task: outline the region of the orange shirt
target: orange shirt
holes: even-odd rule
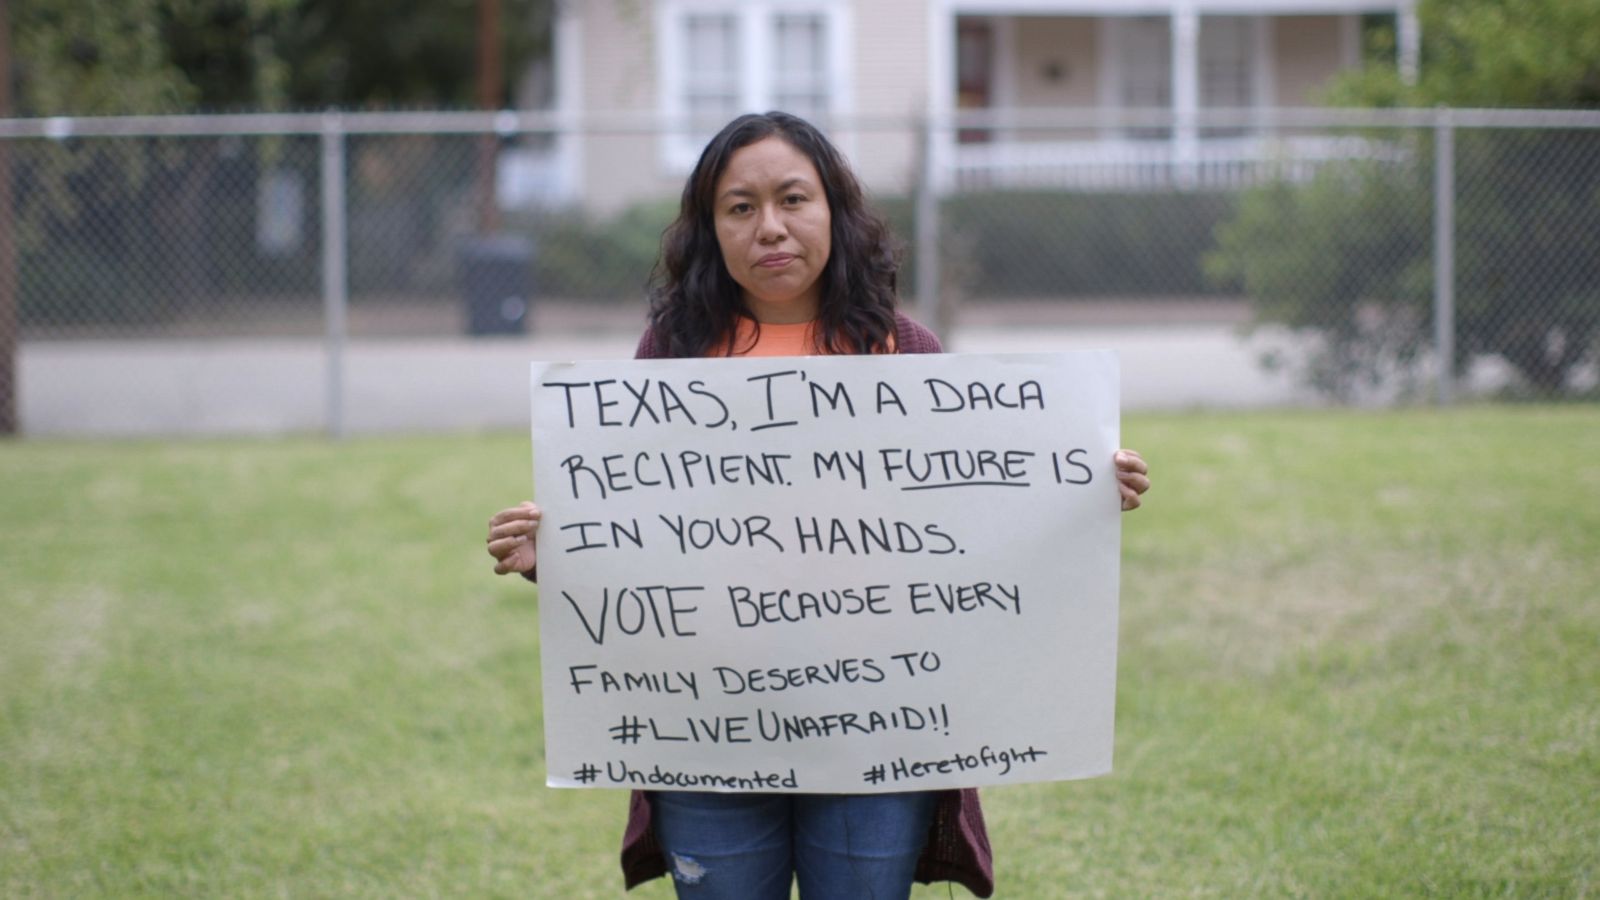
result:
[[[814,321],[789,324],[761,324],[758,329],[755,320],[746,316],[738,317],[731,356],[769,357],[817,355],[822,351],[816,346]]]
[[[732,357],[773,357],[826,355],[827,351],[817,344],[815,321],[789,324],[761,324],[758,331],[755,320],[747,316],[740,316],[737,321]],[[890,348],[894,347],[894,334],[890,333],[888,340]]]

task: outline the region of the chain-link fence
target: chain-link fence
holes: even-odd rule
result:
[[[956,349],[1036,349],[1073,333],[1125,350],[1125,381],[1148,380],[1144,403],[1401,402],[1428,397],[1594,395],[1600,339],[1600,112],[1246,110],[1209,112],[1188,123],[1160,113],[993,111],[949,121],[840,121],[828,125],[907,244],[901,291]],[[0,122],[0,270],[0,390],[28,432],[206,430],[202,385],[215,381],[230,408],[214,429],[383,427],[371,411],[433,401],[456,413],[469,401],[474,360],[502,356],[626,354],[644,316],[644,286],[701,133],[624,120],[571,123],[534,115],[459,113]],[[498,423],[419,409],[391,421],[401,427]],[[273,391],[295,393],[306,412],[287,418],[250,410]],[[1277,390],[1230,383],[1193,394],[1197,380],[1230,367]],[[100,428],[92,396],[111,397],[113,423]],[[499,398],[507,425],[522,413],[514,399]],[[1138,346],[1182,332],[1192,343]],[[1164,397],[1161,385],[1181,382],[1189,392]],[[455,374],[426,379],[428,365]]]

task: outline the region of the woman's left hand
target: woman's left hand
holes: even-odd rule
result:
[[[1148,465],[1137,451],[1126,449],[1119,449],[1114,454],[1114,462],[1121,498],[1121,507],[1123,511],[1129,511],[1139,508],[1142,502],[1141,495],[1148,491],[1151,483],[1148,474]]]

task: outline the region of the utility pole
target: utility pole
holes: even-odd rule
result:
[[[501,0],[477,0],[477,104],[480,109],[491,111],[499,109],[502,95],[503,71],[501,20]],[[479,234],[492,234],[499,230],[498,206],[495,195],[497,144],[497,134],[490,132],[479,136],[476,172]]]
[[[0,138],[0,435],[14,435],[18,430],[18,394],[17,349],[19,324],[17,286],[17,263],[12,176],[12,142]],[[0,0],[0,120],[14,115],[11,77],[13,62],[10,37],[9,0]]]

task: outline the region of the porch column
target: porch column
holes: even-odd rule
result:
[[[1171,17],[1172,77],[1171,91],[1174,116],[1173,145],[1176,178],[1180,186],[1192,186],[1197,178],[1198,156],[1199,64],[1199,15],[1192,2],[1177,0]]]
[[[1420,69],[1420,25],[1413,0],[1405,0],[1397,10],[1397,39],[1398,67],[1403,83],[1413,86],[1418,80]]]

